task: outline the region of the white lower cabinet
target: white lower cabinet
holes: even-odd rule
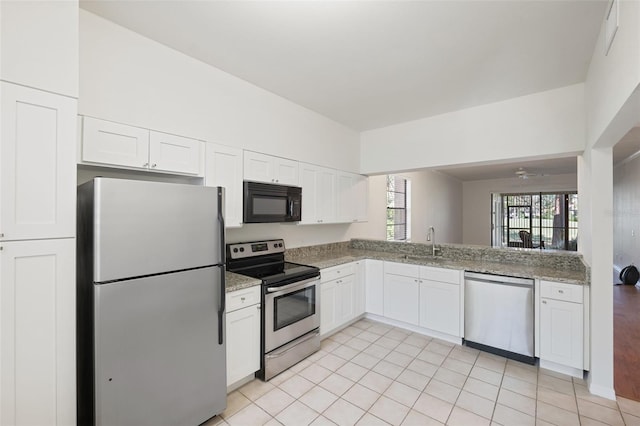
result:
[[[320,286],[321,292],[321,314],[320,335],[325,335],[344,325],[362,314],[361,310],[362,304],[361,299],[364,293],[360,288],[364,282],[358,279],[357,272],[358,267],[357,262],[355,262],[321,270],[321,282]]]
[[[227,294],[226,334],[227,376],[227,386],[232,385],[242,379],[253,374],[260,368],[260,286],[233,292]]]
[[[419,321],[419,288],[417,278],[391,274],[385,274],[384,285],[384,316],[388,318],[408,323],[414,325],[418,325]]]
[[[0,244],[0,333],[2,337],[0,347],[0,425],[70,425],[76,423],[76,395],[75,296],[76,292],[75,273],[75,238],[6,242]]]
[[[428,329],[458,337],[462,337],[461,322],[461,312],[462,308],[461,291],[463,271],[422,266],[420,270],[420,316],[419,325]]]
[[[367,259],[365,267],[365,308],[366,312],[380,316],[384,315],[384,262],[379,260]]]
[[[540,289],[541,293],[540,304],[540,361],[547,361],[581,370],[585,369],[584,360],[584,321],[583,290],[581,286],[577,285],[558,283],[546,281],[541,281]]]

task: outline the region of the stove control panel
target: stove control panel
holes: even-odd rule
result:
[[[281,253],[285,252],[284,240],[280,239],[275,240],[260,241],[254,242],[227,244],[227,256],[233,259],[235,259],[254,257],[271,254]]]

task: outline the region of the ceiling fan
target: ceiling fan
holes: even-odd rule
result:
[[[523,180],[529,179],[531,177],[544,176],[541,174],[537,174],[531,173],[525,170],[524,168],[520,167],[515,172],[516,177]]]

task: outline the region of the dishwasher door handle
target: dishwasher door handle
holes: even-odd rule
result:
[[[465,281],[469,281],[476,282],[485,283],[493,285],[499,285],[516,287],[529,288],[533,288],[534,284],[532,283],[528,284],[522,283],[514,283],[504,282],[500,281],[486,280],[475,278],[466,278]]]
[[[506,276],[487,274],[483,273],[465,272],[464,276],[466,280],[470,280],[495,284],[512,285],[518,285],[526,287],[533,287],[534,280],[529,278],[525,278]]]

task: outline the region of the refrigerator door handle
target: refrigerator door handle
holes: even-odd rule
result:
[[[218,342],[220,346],[224,343],[224,326],[223,322],[226,305],[225,262],[226,264],[225,253],[225,225],[223,212],[224,204],[224,190],[220,186],[218,189],[218,220],[220,227],[220,250],[221,262],[220,271],[221,275],[220,284],[220,304],[218,312]]]

